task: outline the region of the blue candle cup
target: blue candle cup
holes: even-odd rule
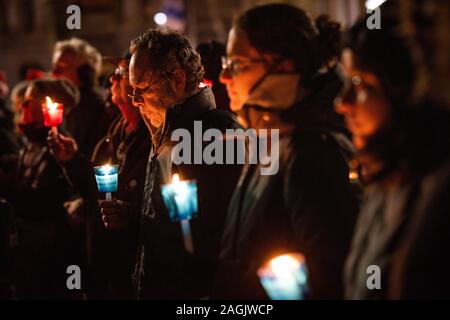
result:
[[[167,208],[172,221],[178,221],[189,220],[197,216],[198,211],[197,185],[196,181],[175,181],[169,184],[162,185],[161,190],[163,200]]]
[[[118,177],[119,165],[106,165],[104,166],[98,166],[94,167],[94,171],[98,189],[100,192],[107,193],[116,192],[118,188]]]
[[[304,300],[308,293],[308,274],[304,258],[301,254],[286,254],[276,258],[267,263],[257,271],[261,283],[267,294],[271,300]]]

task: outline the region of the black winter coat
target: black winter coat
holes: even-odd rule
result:
[[[337,116],[333,113],[332,102],[339,89],[339,82],[334,72],[318,77],[310,93],[299,103],[284,111],[275,111],[253,106],[244,107],[246,122],[256,129],[266,128],[280,130],[279,148],[280,152],[278,174],[261,176],[261,165],[247,165],[243,171],[228,212],[220,256],[221,261],[215,277],[213,297],[220,299],[268,299],[259,281],[256,270],[273,257],[290,252],[300,252],[305,256],[309,274],[310,288],[309,299],[334,299],[341,298],[343,294],[342,273],[343,265],[348,249],[358,208],[357,188],[349,182],[349,172],[346,160],[352,149],[346,137],[340,130],[341,126],[336,122]]]
[[[194,121],[201,121],[203,131],[214,127],[222,132],[239,127],[234,116],[229,112],[216,109],[213,95],[211,89],[205,88],[182,103],[167,110],[165,125],[152,135],[153,147],[148,164],[146,182],[143,199],[141,233],[142,255],[137,264],[137,278],[139,285],[139,298],[144,299],[194,299],[209,295],[212,269],[208,262],[218,256],[221,235],[227,207],[238,178],[241,166],[237,165],[204,164],[186,164],[176,165],[172,162],[171,153],[177,142],[171,141],[171,134],[176,129],[185,128],[194,136]],[[191,220],[191,225],[195,254],[188,254],[185,250],[181,233],[180,223],[171,221],[162,199],[160,185],[170,183],[174,173],[178,173],[183,180],[196,180],[198,186],[199,216]],[[204,144],[193,141],[192,147],[200,151]]]

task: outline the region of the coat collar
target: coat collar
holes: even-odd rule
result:
[[[216,108],[214,96],[212,91],[209,87],[205,87],[188,98],[183,103],[171,106],[167,110],[164,125],[152,132],[152,139],[154,146],[158,146],[163,138],[172,131],[179,128],[183,128],[189,125],[203,113]],[[146,121],[147,125],[148,127],[148,121]]]
[[[325,74],[317,74],[308,87],[297,89],[303,92],[301,100],[295,103],[290,107],[281,110],[272,108],[263,107],[259,105],[246,105],[237,113],[245,127],[250,127],[256,129],[279,129],[281,134],[284,131],[289,131],[294,127],[299,128],[310,129],[331,128],[336,130],[345,132],[343,119],[334,112],[334,99],[337,95],[341,87],[341,82],[334,69]]]

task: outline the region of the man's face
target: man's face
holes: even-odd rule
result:
[[[263,58],[255,48],[251,46],[245,33],[237,29],[234,28],[230,30],[227,45],[227,59],[235,66],[234,70],[224,69],[220,77],[220,81],[226,85],[227,90],[230,101],[230,108],[234,111],[241,109],[246,102],[248,98],[250,91],[254,85],[267,71]]]
[[[110,91],[111,89],[111,96],[112,102],[120,108],[131,106],[131,98],[128,96],[133,94],[133,89],[130,84],[129,77],[129,60],[123,59],[119,63],[113,75],[109,79],[112,85]]]
[[[54,53],[52,64],[52,73],[54,77],[67,79],[71,81],[78,87],[81,85],[80,80],[78,76],[78,68],[86,62],[72,51],[58,51]]]
[[[166,111],[176,100],[177,92],[174,91],[171,86],[171,80],[162,76],[160,72],[156,72],[152,70],[150,60],[146,51],[142,49],[138,49],[132,56],[130,63],[130,84],[134,90],[133,95],[133,105],[139,108],[142,115],[148,119],[152,125],[158,128],[164,124]]]
[[[365,147],[369,138],[376,134],[381,128],[387,124],[390,116],[390,105],[380,82],[376,75],[373,73],[358,69],[353,52],[349,49],[344,49],[341,60],[343,68],[346,83],[341,93],[341,96],[336,105],[335,110],[345,117],[346,124],[353,137],[354,144],[357,149],[361,149]]]
[[[19,125],[27,125],[34,124],[36,128],[40,128],[44,126],[44,119],[42,111],[42,105],[44,98],[43,96],[39,94],[38,90],[33,86],[29,86],[26,91],[23,101],[19,108]]]

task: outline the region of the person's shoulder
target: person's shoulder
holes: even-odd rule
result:
[[[318,160],[324,159],[325,160],[330,160],[334,158],[341,158],[348,161],[351,157],[354,150],[350,141],[346,135],[337,131],[319,130],[303,130],[295,132],[292,137],[292,145],[295,154],[299,154],[304,158],[310,158]]]
[[[421,183],[424,190],[434,189],[434,191],[428,193],[432,194],[437,195],[442,192],[449,194],[450,192],[450,156],[448,156],[440,162],[440,164],[435,167],[426,174],[423,178]]]
[[[102,89],[97,87],[84,87],[80,89],[80,105],[87,106],[92,105],[97,106],[101,106],[103,110],[104,108],[105,95]]]
[[[238,122],[236,115],[228,111],[214,108],[215,109],[210,109],[203,115],[202,119],[206,128],[216,128],[222,131],[228,129],[236,129],[241,128]]]

